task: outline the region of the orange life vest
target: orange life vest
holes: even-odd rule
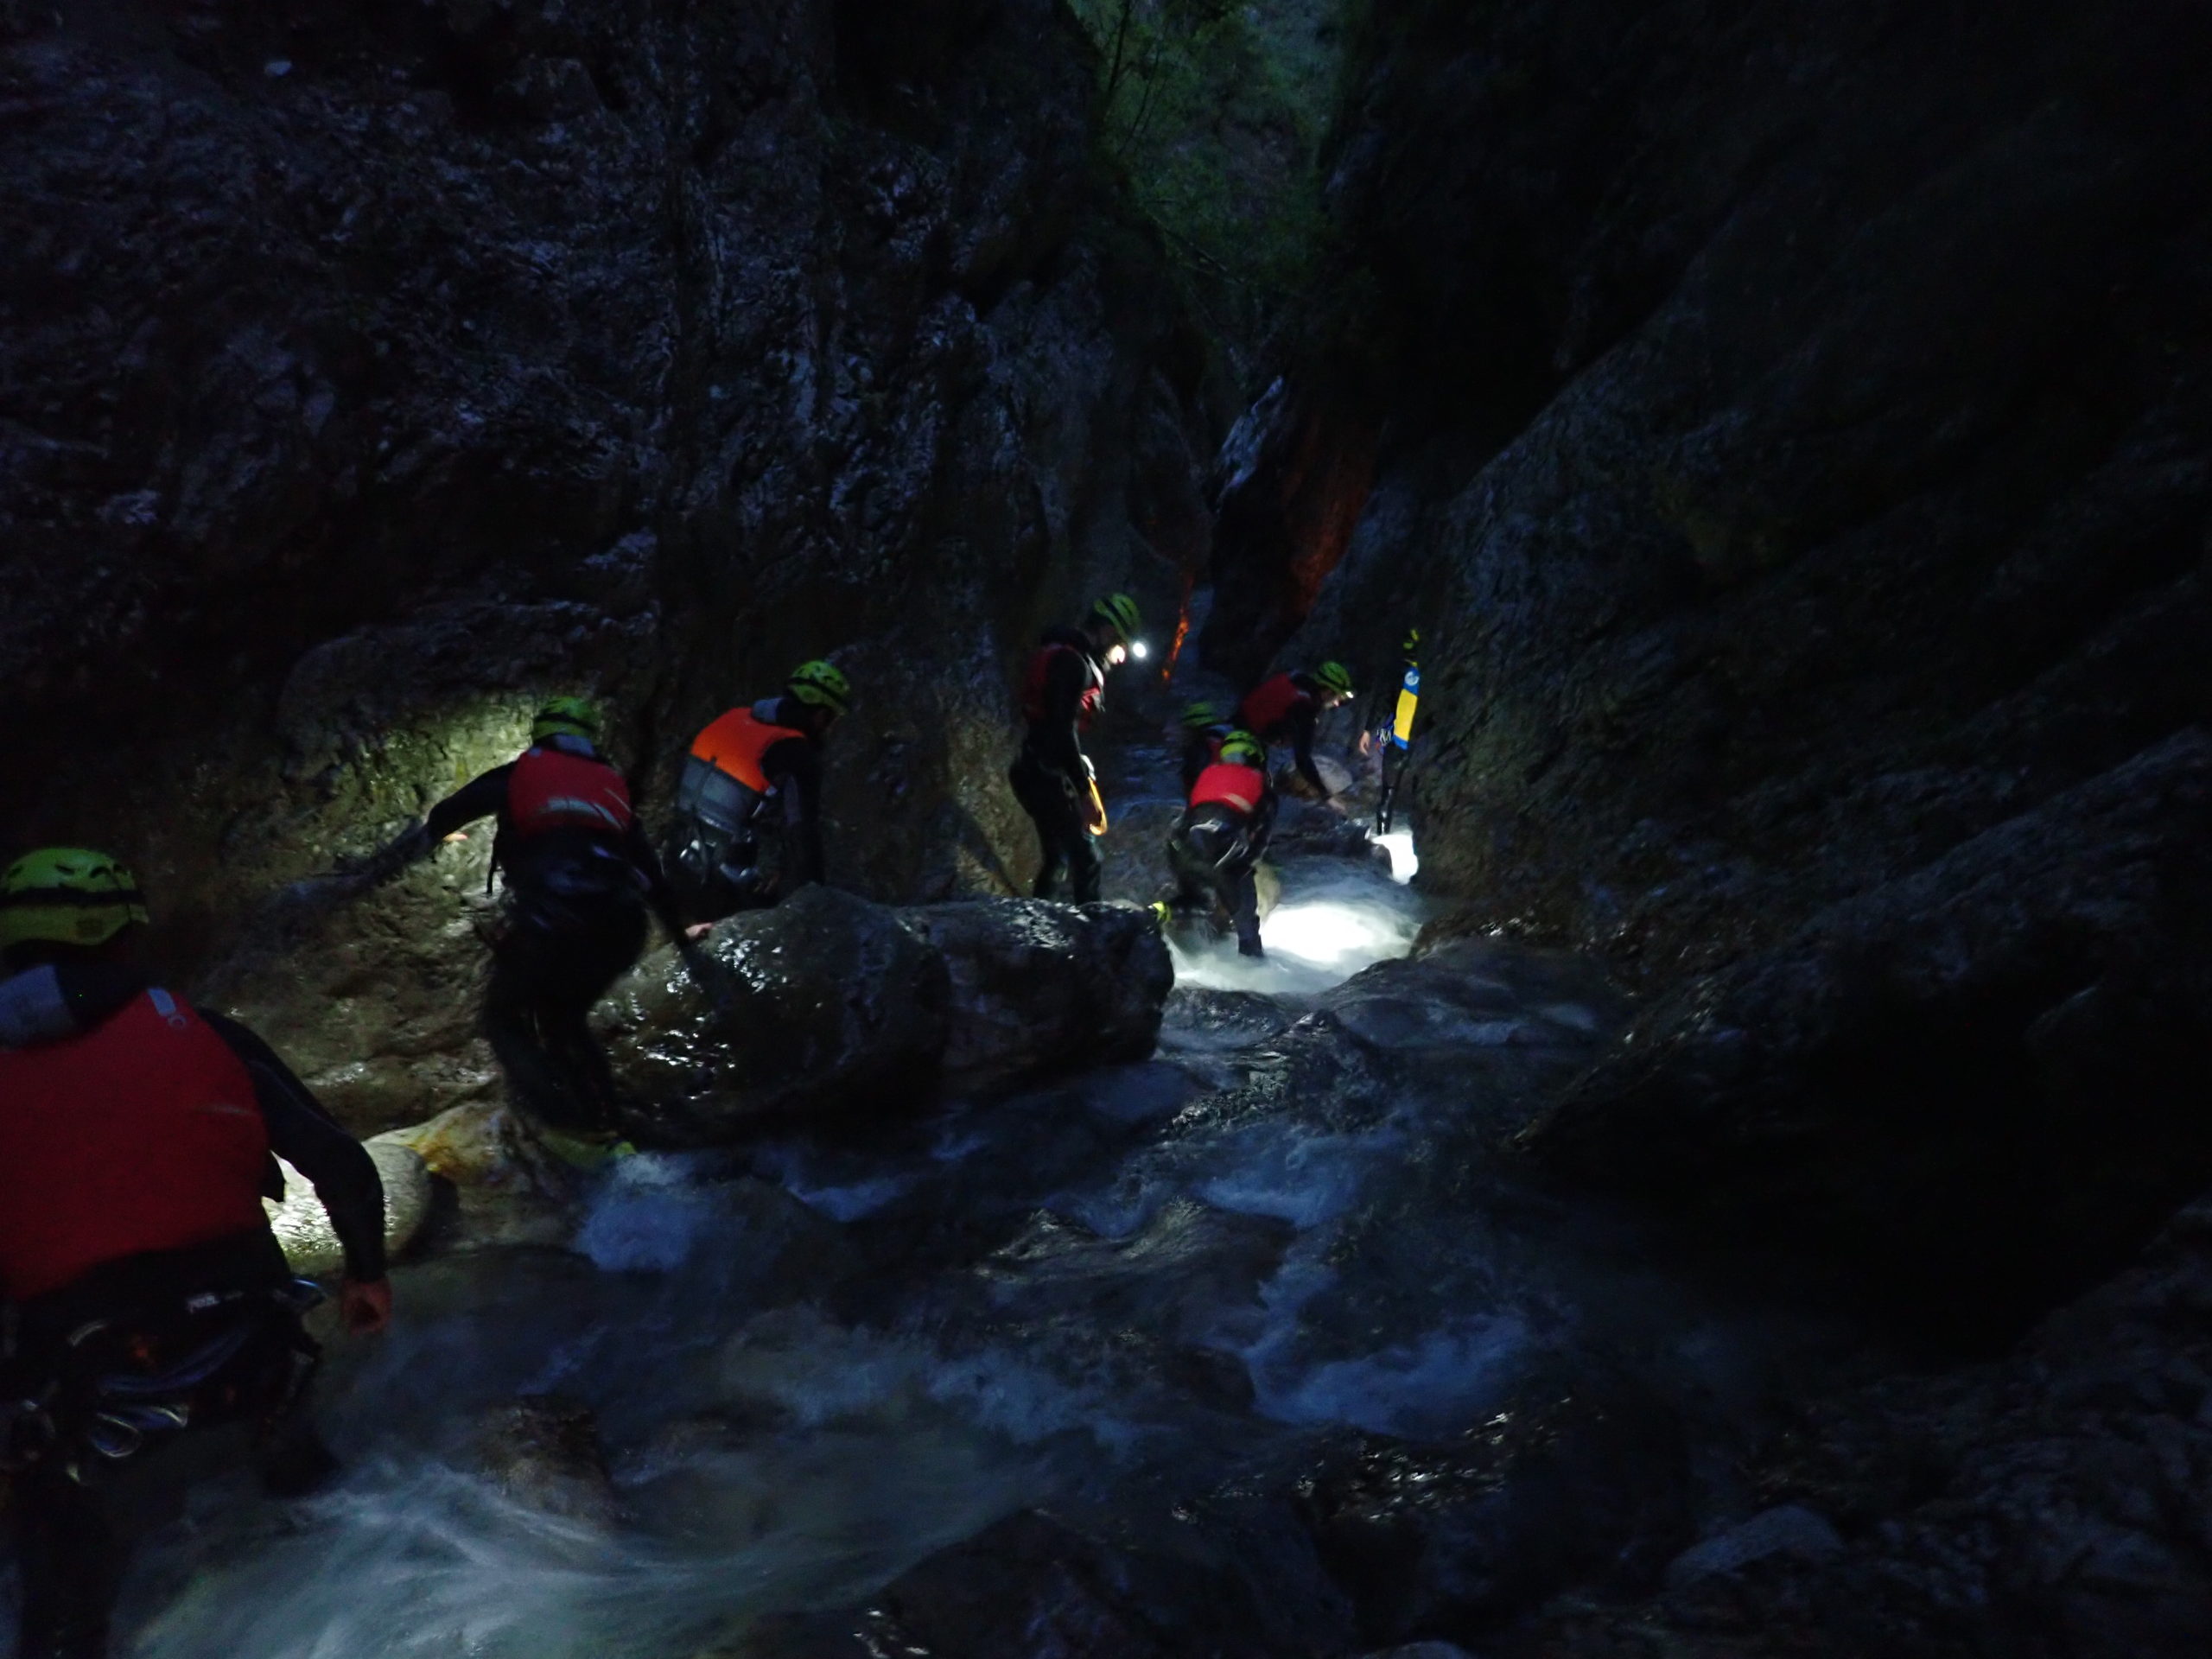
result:
[[[1263,682],[1244,698],[1237,711],[1238,726],[1271,742],[1278,736],[1291,714],[1300,701],[1312,702],[1311,695],[1298,684],[1294,675],[1286,671]]]
[[[756,716],[749,707],[730,709],[700,732],[690,747],[690,755],[732,776],[757,794],[769,794],[773,786],[761,766],[766,752],[777,743],[792,738],[806,739],[807,734],[798,729],[772,724]]]
[[[1234,763],[1216,762],[1202,772],[1190,794],[1188,804],[1192,809],[1211,804],[1224,804],[1248,816],[1256,810],[1267,789],[1266,773],[1258,768]]]
[[[616,838],[626,833],[635,816],[626,784],[619,772],[601,760],[543,747],[531,747],[517,761],[508,781],[506,830],[523,839],[555,831],[582,830]]]
[[[230,1048],[181,999],[154,988],[81,1037],[0,1052],[0,1291],[17,1300],[60,1288],[95,1267],[134,1255],[205,1243],[267,1224],[259,1198],[269,1141],[249,1071]]]

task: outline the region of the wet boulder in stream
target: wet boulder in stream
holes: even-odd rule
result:
[[[1173,974],[1152,918],[1135,908],[1007,899],[893,909],[817,885],[772,910],[732,918],[701,942],[726,981],[729,1007],[719,1012],[668,948],[647,959],[615,998],[613,1057],[624,1090],[640,1103],[639,1135],[677,1144],[715,1144],[767,1116],[914,1109],[948,1090],[986,1090],[1063,1071],[1146,1058],[1152,1051]]]

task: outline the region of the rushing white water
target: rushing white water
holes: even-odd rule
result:
[[[1262,922],[1262,935],[1266,957],[1256,961],[1239,956],[1234,940],[1201,941],[1182,929],[1169,938],[1178,984],[1296,997],[1316,995],[1377,962],[1403,957],[1410,950],[1424,917],[1422,901],[1405,886],[1372,865],[1348,859],[1290,859],[1278,868],[1283,883],[1281,899]]]

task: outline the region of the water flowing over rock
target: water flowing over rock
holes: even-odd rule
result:
[[[650,957],[615,998],[613,1053],[621,1083],[642,1102],[643,1131],[693,1143],[724,1139],[766,1115],[916,1111],[948,1092],[995,1089],[1082,1066],[1141,1059],[1150,1054],[1173,974],[1159,931],[1147,912],[1125,906],[1065,906],[1044,901],[1005,899],[897,909],[814,885],[777,907],[726,921],[702,942],[710,958],[731,976],[732,1003],[726,1015],[699,991],[670,949]]]

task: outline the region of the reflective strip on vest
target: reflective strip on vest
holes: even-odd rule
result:
[[[1188,798],[1191,809],[1211,804],[1223,804],[1248,816],[1255,810],[1266,788],[1266,777],[1262,771],[1248,766],[1217,762],[1202,772]]]
[[[0,1293],[19,1300],[60,1288],[96,1267],[134,1255],[204,1243],[267,1225],[259,1195],[269,1141],[249,1071],[226,1044],[182,1000],[159,989],[137,998],[88,1034],[32,1047],[0,1051]]]
[[[1301,701],[1312,701],[1307,693],[1299,687],[1290,672],[1276,675],[1255,689],[1238,707],[1237,725],[1269,741],[1279,735],[1293,709]]]
[[[805,733],[760,720],[748,707],[728,710],[700,732],[690,747],[690,755],[730,775],[760,796],[772,793],[774,787],[766,776],[761,764],[767,750],[777,743],[791,738],[805,739]]]
[[[1417,708],[1420,689],[1420,671],[1417,665],[1409,664],[1406,669],[1402,688],[1396,703],[1391,736],[1392,744],[1400,748],[1408,748]]]
[[[626,784],[618,771],[601,760],[535,747],[520,757],[508,779],[507,822],[512,834],[523,839],[562,830],[582,830],[617,837],[627,831],[634,817]]]

